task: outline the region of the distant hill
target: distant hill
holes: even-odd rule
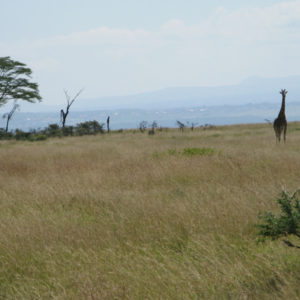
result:
[[[221,86],[213,87],[171,87],[156,91],[127,96],[103,97],[91,99],[79,99],[73,104],[72,111],[83,111],[109,109],[171,109],[185,107],[210,106],[229,105],[238,105],[266,103],[280,104],[281,97],[278,93],[280,89],[284,88],[288,90],[287,103],[300,101],[300,76],[289,76],[291,77],[273,78],[268,78],[252,77],[247,79],[236,85]],[[50,106],[45,103],[34,104],[22,103],[21,111],[42,112],[57,111],[61,109],[65,103],[59,106]]]
[[[219,125],[223,124],[252,123],[262,122],[266,119],[273,121],[280,109],[281,101],[280,89],[284,88],[288,90],[287,101],[287,117],[288,121],[300,120],[300,75],[282,78],[267,78],[251,77],[237,85],[213,87],[182,87],[168,88],[152,92],[120,97],[106,97],[94,99],[78,99],[73,105],[66,124],[72,125],[89,120],[96,120],[100,122],[105,122],[107,115],[111,116],[111,129],[130,128],[137,128],[139,123],[144,120],[150,122],[157,120],[160,126],[176,127],[176,119],[185,122],[195,122],[199,125],[207,123]],[[12,129],[19,128],[27,130],[31,128],[42,128],[52,123],[59,123],[60,119],[59,111],[65,104],[51,106],[46,103],[31,104],[22,102],[20,112],[16,113],[10,124]],[[5,120],[1,121],[0,127],[4,127]],[[4,106],[0,113],[6,111]]]
[[[83,110],[81,109],[125,108],[132,109],[136,108],[141,109],[169,109],[183,107],[231,105],[243,105],[251,103],[255,104],[262,103],[280,103],[281,99],[279,92],[283,87],[289,91],[287,101],[293,102],[300,101],[300,76],[292,76],[294,77],[276,78],[265,78],[253,77],[246,80],[237,85],[213,87],[180,87],[168,88],[157,91],[129,96],[119,97],[111,97],[95,99],[88,99],[77,103],[76,109]]]

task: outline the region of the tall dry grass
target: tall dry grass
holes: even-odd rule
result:
[[[288,248],[280,241],[257,244],[254,224],[258,222],[258,212],[267,210],[278,211],[275,199],[284,187],[291,191],[300,187],[300,123],[289,124],[289,130],[286,145],[276,145],[272,127],[266,124],[222,127],[206,130],[160,132],[153,136],[139,133],[127,132],[100,136],[53,139],[42,142],[0,142],[0,299],[298,299],[300,294],[300,250]],[[180,152],[187,147],[209,147],[215,149],[214,155],[186,156],[172,153]]]

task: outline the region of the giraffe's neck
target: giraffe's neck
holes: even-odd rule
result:
[[[279,116],[284,117],[285,115],[285,95],[283,95],[282,98],[282,103],[281,108],[279,114]]]

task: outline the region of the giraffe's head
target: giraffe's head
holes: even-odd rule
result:
[[[281,89],[281,91],[279,92],[284,98],[288,92],[286,89]]]

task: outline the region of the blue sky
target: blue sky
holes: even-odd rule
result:
[[[63,89],[67,89],[70,94],[75,94],[81,87],[85,87],[83,98],[131,94],[175,86],[211,86],[237,83],[250,76],[275,77],[279,76],[300,75],[300,1],[260,0],[245,1],[160,0],[106,0],[53,0],[49,1],[35,0],[0,0],[1,17],[0,56],[7,56],[26,63],[34,71],[34,79],[39,83],[41,93],[45,104],[55,104],[64,101]]]

